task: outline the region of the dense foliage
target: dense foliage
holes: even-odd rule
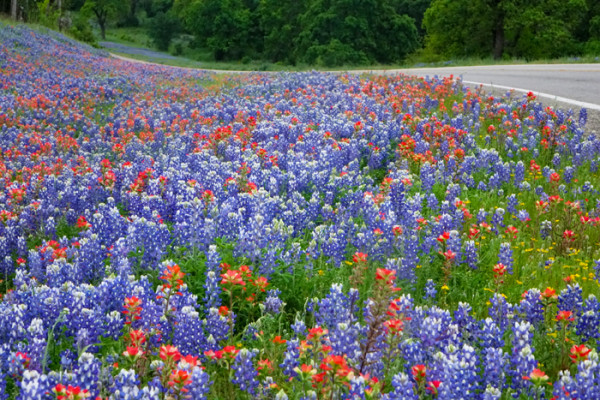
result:
[[[251,399],[399,399],[600,398],[599,340],[600,336],[600,194],[598,189],[600,138],[585,132],[586,113],[546,108],[532,96],[494,98],[464,88],[459,80],[400,76],[360,76],[316,73],[216,77],[202,72],[122,62],[59,36],[42,35],[23,28],[1,27],[0,32],[0,286],[0,399]]]
[[[540,0],[433,0],[430,6],[425,13],[424,25],[428,34],[426,48],[431,53],[448,57],[488,56],[493,54],[495,58],[508,57],[517,57],[529,59],[550,59],[562,56],[582,54],[582,44],[591,39],[597,39],[590,28],[589,18],[593,15],[597,15],[597,2],[582,0],[554,1]],[[452,21],[462,21],[458,25]]]
[[[328,67],[346,65],[392,64],[402,62],[410,54],[415,60],[435,61],[469,57],[480,58],[493,58],[551,59],[564,56],[595,55],[600,54],[600,3],[594,0],[301,0],[41,0],[20,2],[20,18],[67,29],[76,37],[90,42],[94,40],[89,31],[90,22],[99,28],[103,40],[107,26],[144,26],[157,49],[180,54],[185,47],[193,55],[193,49],[208,52],[216,61],[231,60],[246,62],[260,60],[288,64],[302,64]],[[5,0],[0,9],[8,12],[9,0]],[[192,36],[193,40],[178,39],[180,35]]]

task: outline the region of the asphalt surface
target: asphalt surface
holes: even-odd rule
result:
[[[600,111],[600,63],[598,64],[537,64],[482,66],[430,68],[418,68],[389,70],[384,73],[402,73],[423,76],[449,76],[462,77],[464,83],[473,86],[484,84],[485,88],[504,90],[514,89],[518,92],[534,92],[542,101],[553,100],[571,105],[579,108],[583,107]],[[375,73],[381,73],[377,71],[368,71]]]
[[[102,41],[97,43],[104,48],[109,51],[113,51],[126,54],[135,55],[139,55],[156,59],[173,60],[179,59],[178,58],[169,54],[162,52],[154,51],[150,49],[131,46],[126,45],[114,42]]]

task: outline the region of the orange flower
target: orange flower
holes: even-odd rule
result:
[[[388,332],[392,335],[396,335],[400,334],[403,330],[403,326],[404,324],[402,320],[398,319],[391,319],[384,322],[384,326],[388,329]]]
[[[539,369],[535,368],[530,374],[529,376],[523,376],[523,379],[531,381],[535,386],[540,386],[544,383],[548,381],[549,377],[542,371]]]
[[[549,287],[548,287],[541,293],[541,297],[546,300],[551,299],[555,299],[557,298],[556,291],[553,289]]]
[[[368,255],[366,253],[356,252],[353,257],[353,261],[356,263],[362,263],[367,261],[367,259]]]
[[[447,250],[447,251],[443,253],[443,255],[446,260],[447,261],[451,261],[455,259],[456,255],[455,253],[450,250]]]
[[[122,354],[127,357],[131,358],[136,359],[143,355],[144,353],[139,347],[135,346],[127,346],[126,350]]]
[[[387,284],[392,285],[394,282],[396,278],[396,273],[395,271],[383,268],[377,268],[376,271],[376,280],[381,280],[385,282]]]
[[[278,344],[284,344],[288,341],[286,340],[281,338],[281,336],[277,335],[279,336],[275,336],[275,337],[272,341],[273,343]]]
[[[267,278],[262,276],[257,278],[253,281],[253,285],[257,287],[261,292],[265,292],[265,290],[269,283],[268,282]]]
[[[574,320],[574,318],[571,311],[568,311],[562,310],[558,312],[557,317],[557,321],[565,321],[562,323],[568,324],[568,322],[570,322]]]
[[[441,243],[445,243],[450,237],[450,236],[449,232],[443,232],[442,234],[438,236],[436,240]]]
[[[507,269],[505,265],[501,263],[497,263],[493,268],[494,273],[495,277],[500,277],[504,275]]]
[[[245,283],[240,272],[239,272],[235,270],[228,270],[223,274],[219,275],[224,279],[222,279],[221,284],[227,284],[245,286]]]
[[[413,377],[417,383],[420,383],[425,379],[426,375],[426,366],[421,364],[412,367],[411,370]]]
[[[570,350],[570,354],[569,356],[572,360],[575,364],[576,363],[583,360],[587,360],[588,356],[591,351],[592,350],[588,348],[583,344],[582,344],[578,346],[574,344]]]
[[[169,360],[178,361],[181,357],[181,355],[177,347],[170,345],[162,345],[159,352],[159,356],[163,361]]]

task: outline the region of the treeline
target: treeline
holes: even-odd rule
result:
[[[384,64],[400,63],[410,54],[415,60],[434,61],[472,57],[546,59],[587,54],[600,55],[600,0],[0,0],[0,10],[6,13],[14,2],[22,3],[19,9],[21,19],[38,18],[49,24],[60,24],[64,10],[69,10],[78,16],[70,29],[84,41],[91,36],[88,21],[94,21],[104,38],[107,25],[134,26],[143,24],[158,49],[181,52],[181,35],[189,37],[184,46],[207,50],[216,61],[237,61],[260,60],[292,65],[303,64],[322,66]]]
[[[422,16],[430,0],[304,0],[176,0],[172,11],[180,20],[184,29],[194,35],[198,45],[209,49],[217,60],[237,60],[245,58],[259,59],[290,64],[302,63],[328,66],[349,64],[396,63],[421,46],[417,20],[409,15]]]
[[[549,59],[565,56],[573,56],[585,54],[600,55],[600,0],[433,0],[425,13],[423,23],[427,33],[424,52],[430,57],[454,58],[459,57],[479,57],[541,59]]]

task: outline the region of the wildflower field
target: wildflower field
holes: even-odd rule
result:
[[[0,392],[0,400],[11,399],[451,399],[599,399],[600,277],[600,140],[586,129],[586,112],[546,108],[534,95],[495,97],[464,87],[458,79],[311,73],[254,74],[229,76],[120,61],[57,34],[40,33],[21,26],[0,26]]]

